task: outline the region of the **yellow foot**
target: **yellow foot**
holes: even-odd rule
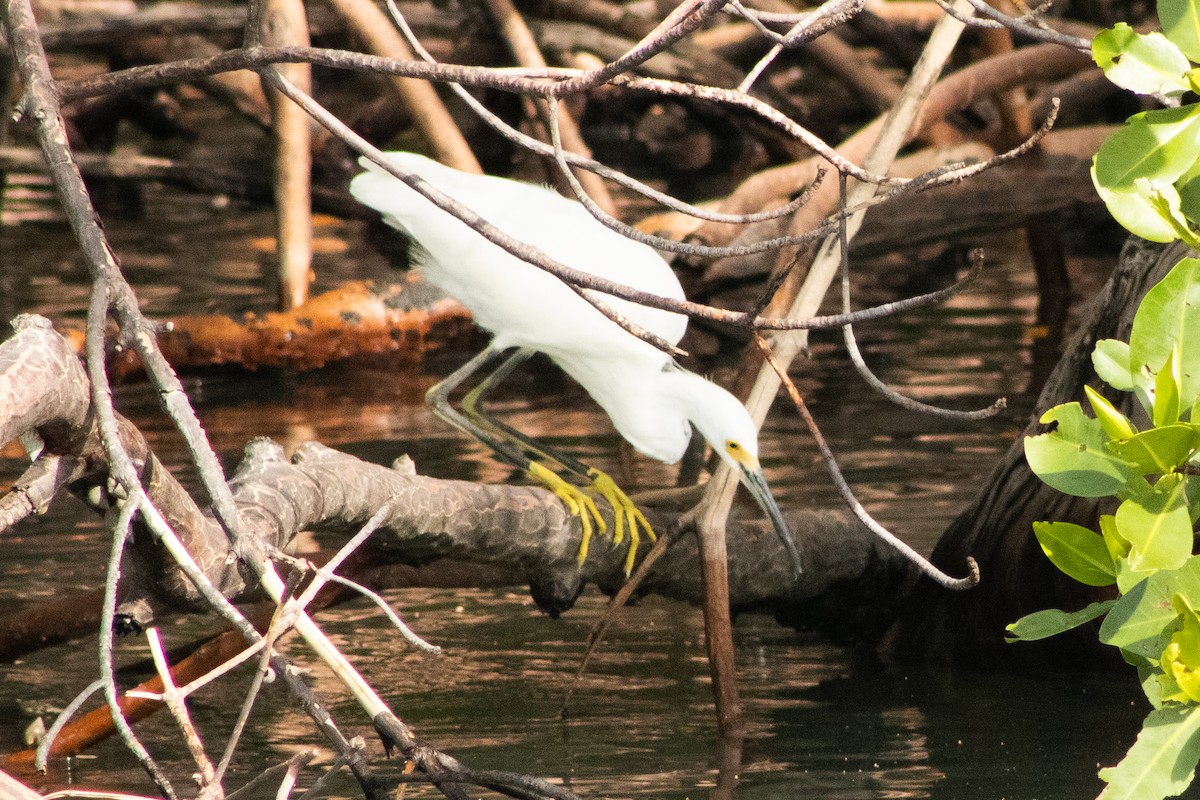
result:
[[[582,530],[582,539],[578,555],[578,561],[581,565],[586,559],[593,530],[593,521],[601,534],[606,530],[606,525],[597,508],[593,499],[581,488],[569,483],[556,473],[540,463],[531,462],[527,472],[534,478],[539,481],[560,498],[572,515],[580,517]]]
[[[614,511],[616,529],[613,538],[614,544],[619,544],[623,541],[626,527],[628,527],[630,539],[624,567],[625,576],[630,575],[641,539],[639,532],[639,527],[643,529],[651,541],[656,541],[656,536],[646,518],[633,502],[615,483],[607,474],[593,468],[588,470],[588,476],[593,482],[593,489],[609,502]]]

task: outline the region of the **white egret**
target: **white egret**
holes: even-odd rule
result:
[[[359,161],[368,170],[352,179],[349,190],[357,200],[381,213],[385,222],[410,236],[414,258],[428,280],[464,304],[493,339],[485,350],[430,391],[428,398],[435,412],[550,487],[584,523],[580,560],[586,556],[592,516],[605,528],[590,496],[530,457],[550,458],[586,480],[613,505],[617,524],[615,542],[620,542],[625,521],[630,529],[627,574],[637,551],[639,523],[652,538],[654,533],[629,498],[605,474],[559,454],[551,454],[505,424],[483,416],[480,398],[534,351],[542,352],[585,388],[610,417],[618,432],[641,453],[669,464],[680,460],[689,442],[693,426],[736,473],[771,520],[798,574],[801,560],[758,462],[757,429],[741,402],[723,388],[678,366],[670,356],[621,328],[556,277],[508,253],[404,183],[364,158]],[[496,177],[463,173],[411,152],[385,153],[392,164],[467,207],[510,236],[575,269],[660,296],[683,299],[681,284],[664,259],[653,249],[604,227],[580,204],[543,187]],[[635,325],[674,344],[682,337],[688,320],[684,316],[605,295],[604,302]],[[508,358],[463,399],[463,415],[451,407],[448,394],[472,374],[512,350]]]

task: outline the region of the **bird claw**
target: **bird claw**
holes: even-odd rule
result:
[[[629,544],[624,564],[624,572],[627,577],[631,572],[642,537],[638,529],[644,530],[650,541],[656,541],[656,536],[648,520],[623,490],[605,473],[593,468],[588,470],[587,475],[592,481],[592,489],[608,501],[614,512],[615,528],[613,539],[614,546],[624,541],[627,529],[629,533]],[[568,482],[552,470],[537,462],[532,462],[527,469],[530,476],[542,483],[562,501],[572,515],[580,518],[582,535],[577,561],[582,564],[586,559],[594,529],[603,534],[606,530],[606,524],[591,496],[583,489]]]
[[[537,462],[531,462],[527,470],[530,476],[542,483],[562,501],[572,515],[581,518],[582,538],[578,554],[578,561],[580,565],[586,560],[593,531],[593,520],[600,533],[606,532],[606,524],[594,501],[583,489],[568,482],[552,470]]]
[[[614,511],[615,527],[613,538],[614,545],[619,544],[624,540],[625,530],[628,526],[630,540],[624,565],[624,572],[627,577],[631,573],[641,539],[639,527],[643,528],[651,541],[656,541],[656,536],[646,517],[607,474],[592,467],[586,475],[593,480],[593,489],[608,501]]]

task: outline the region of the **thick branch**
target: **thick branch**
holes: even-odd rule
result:
[[[256,439],[229,485],[246,535],[267,547],[286,550],[297,532],[316,529],[352,532],[387,504],[391,509],[372,541],[376,561],[418,564],[445,557],[504,566],[516,581],[529,582],[538,601],[553,614],[568,608],[585,581],[613,590],[623,582],[624,547],[592,546],[587,562],[577,566],[580,526],[552,493],[537,487],[485,485],[427,478],[363,461],[314,443],[303,446],[289,463],[275,443]],[[910,578],[907,568],[856,523],[839,514],[807,511],[788,514],[808,570],[798,579],[792,575],[780,542],[756,514],[731,523],[731,602],[734,607],[771,609],[799,623],[835,626],[798,613],[814,599],[855,586],[896,584]],[[66,432],[63,455],[75,455],[91,467],[70,489],[84,496],[107,482],[102,449],[87,412],[81,413],[78,398],[86,395],[86,379],[76,363],[73,369],[47,369],[42,364],[75,364],[68,344],[44,322],[26,322],[20,334],[0,345],[0,362],[31,365],[24,371],[0,371],[0,397],[17,394],[11,386],[21,385],[44,409],[36,419],[15,407],[12,418],[33,425],[58,425]],[[144,465],[147,489],[211,580],[230,598],[245,599],[255,588],[253,575],[228,566],[228,540],[212,517],[201,512],[148,450],[137,429],[123,421],[122,434],[135,462]],[[651,573],[644,590],[695,602],[701,597],[694,537],[677,533],[680,515],[667,509],[646,508],[655,527],[674,536],[673,544]],[[192,606],[199,600],[189,581],[150,536],[135,536],[137,557],[125,597]],[[0,428],[14,438],[24,431],[1,417]]]

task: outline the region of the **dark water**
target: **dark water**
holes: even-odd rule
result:
[[[560,621],[540,616],[520,586],[507,590],[400,590],[387,596],[421,635],[446,649],[440,658],[417,654],[364,602],[323,612],[318,620],[392,706],[425,740],[474,766],[530,773],[605,797],[695,798],[709,795],[720,763],[698,610],[653,598],[623,613],[575,696],[568,722],[556,716],[588,629],[604,608],[603,598],[591,591]],[[1134,739],[1144,712],[1132,674],[1106,678],[1057,663],[1041,674],[1012,674],[984,669],[937,675],[880,663],[867,655],[813,641],[762,618],[742,618],[737,627],[738,656],[749,729],[736,797],[838,800],[1092,797],[1098,792],[1097,763],[1113,763]],[[874,396],[853,375],[835,337],[822,333],[795,372],[859,496],[872,513],[920,550],[928,551],[1021,428],[1032,404],[1029,395],[1033,282],[1016,237],[985,241],[995,260],[983,277],[945,306],[873,324],[860,332],[862,348],[883,379],[925,401],[972,409],[1008,395],[1010,411],[979,426],[947,425],[901,410]],[[206,429],[230,469],[249,438],[265,434],[292,447],[311,438],[384,464],[408,452],[425,475],[507,481],[512,472],[433,419],[420,400],[434,376],[342,367],[310,375],[210,375],[186,380]],[[270,256],[258,244],[271,228],[265,213],[159,191],[147,199],[159,222],[108,220],[114,245],[149,314],[271,308]],[[62,500],[45,516],[4,534],[0,608],[100,585],[108,545],[100,525],[71,500]],[[25,219],[0,228],[7,310],[37,310],[59,321],[81,321],[88,291],[83,268],[61,223]],[[22,731],[34,717],[60,708],[95,677],[95,637],[0,665],[0,750],[18,750]],[[604,469],[619,471],[619,439],[581,391],[564,380],[519,379],[498,405],[519,428],[552,431],[551,442]],[[763,462],[782,505],[837,503],[814,448],[781,403],[764,432]],[[280,689],[267,689],[227,786],[320,741]],[[365,247],[359,227],[324,222],[316,269],[322,289],[349,277],[389,277],[386,261]],[[112,742],[71,761],[69,778],[83,785],[149,791],[141,772],[120,746]],[[190,708],[215,757],[231,725],[248,675],[243,671],[193,697]],[[191,482],[179,441],[144,386],[126,386],[118,390],[118,404],[148,434],[162,458]],[[366,721],[329,674],[294,642],[288,644],[347,733],[365,736],[374,755],[380,752]],[[142,739],[186,793],[191,768],[171,720],[162,715],[138,727]],[[859,303],[892,300],[924,278],[883,259],[863,266]],[[212,623],[183,618],[162,624],[169,646],[193,641]],[[634,488],[670,481],[669,471],[644,463],[626,483]],[[1077,263],[1079,293],[1094,291],[1104,267]],[[147,655],[144,642],[121,641],[120,663],[134,664]],[[18,476],[23,464],[10,448],[0,463],[6,476]],[[332,785],[334,796],[356,796],[356,787],[345,779]],[[60,787],[69,775],[60,763],[48,783]],[[430,789],[410,787],[409,797],[435,796]]]

